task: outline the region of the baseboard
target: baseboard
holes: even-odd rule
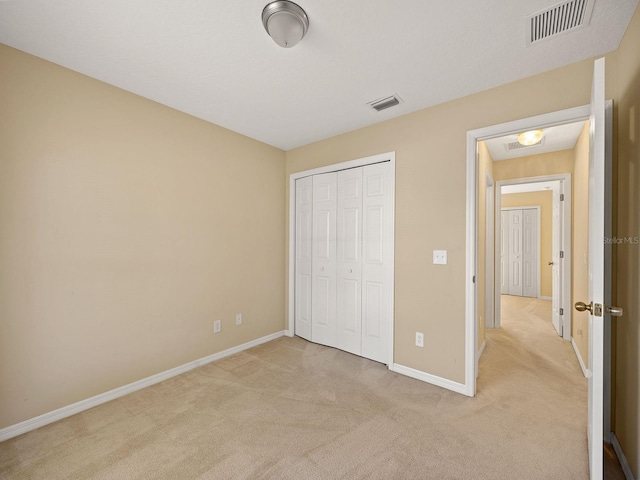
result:
[[[486,338],[481,345],[480,349],[478,351],[477,355],[477,359],[479,360],[485,349],[486,345]]]
[[[466,385],[446,379],[398,364],[394,364],[392,370],[397,373],[431,384],[465,395],[467,395]]]
[[[623,471],[627,480],[636,480],[627,459],[617,438],[614,431],[611,434],[612,445],[620,463]]]
[[[571,343],[578,360],[583,373],[586,378],[590,377],[589,376],[589,372],[584,363],[581,356],[578,348],[572,336],[571,341]]]
[[[246,350],[281,337],[285,335],[285,331],[281,331],[211,355],[145,378],[129,384],[89,398],[7,427],[0,429],[0,442],[7,440],[57,421],[71,416],[99,405],[163,381],[189,371],[201,366]]]
[[[542,295],[538,296],[539,299],[551,301],[552,299],[552,297],[548,296],[540,296]]]

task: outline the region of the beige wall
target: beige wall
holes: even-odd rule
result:
[[[573,150],[564,150],[556,152],[540,154],[494,162],[494,170],[495,180],[499,181],[560,174],[573,173],[574,154]]]
[[[5,427],[202,357],[284,329],[285,155],[282,151],[9,48],[0,45],[0,272],[0,428]],[[213,335],[213,319],[222,319],[222,333]],[[242,311],[245,323],[236,328],[233,315]]]
[[[588,281],[588,233],[584,226],[588,225],[589,179],[589,125],[587,121],[574,147],[574,169],[572,195],[572,296],[571,305],[578,301],[589,302]],[[578,312],[574,310],[572,318],[572,336],[585,366],[589,369],[588,333],[588,314],[584,312]]]
[[[640,353],[640,245],[636,242],[640,237],[640,50],[640,8],[638,8],[620,46],[607,67],[615,87],[614,104],[614,122],[617,126],[617,191],[617,227],[613,234],[623,242],[614,246],[614,253],[617,257],[616,268],[617,287],[615,299],[617,305],[624,308],[624,317],[612,320],[616,333],[616,360],[615,431],[636,478],[640,478]]]
[[[540,243],[540,256],[539,261],[540,283],[540,295],[544,297],[552,297],[552,267],[547,264],[552,259],[553,207],[553,195],[552,191],[540,191],[536,192],[530,192],[501,195],[501,207],[515,207],[536,206],[540,206],[540,223],[539,227]]]
[[[486,240],[486,202],[487,174],[493,179],[493,160],[487,147],[485,142],[478,142],[478,216],[477,220],[478,224],[478,236],[477,279],[483,279],[478,281],[477,298],[478,348],[480,349],[485,339],[485,333],[486,319],[485,315],[486,307],[486,283],[485,281],[487,269],[486,260],[487,249]],[[495,270],[494,265],[487,267]],[[495,200],[495,187],[494,189],[494,202]]]

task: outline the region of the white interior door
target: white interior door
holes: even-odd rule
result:
[[[337,201],[337,173],[327,173],[313,176],[313,240],[312,250],[313,254],[312,263],[312,341],[318,343],[335,347],[336,343],[336,227]]]
[[[313,185],[312,176],[296,180],[296,206],[295,219],[296,223],[295,242],[295,333],[304,339],[311,340],[312,327],[311,323],[312,313],[311,309],[312,293],[312,205],[313,199],[312,195]]]
[[[522,210],[510,210],[508,213],[508,265],[509,275],[508,294],[521,296],[523,295],[522,278],[522,249],[523,217]]]
[[[485,199],[485,325],[489,328],[495,328],[495,309],[494,311],[495,287],[495,230],[494,185],[492,178],[487,174],[487,183]]]
[[[605,277],[604,253],[605,223],[605,204],[610,204],[606,200],[611,194],[610,186],[606,186],[605,163],[606,126],[605,121],[605,62],[603,57],[594,63],[594,68],[591,99],[590,132],[589,197],[589,246],[588,250],[589,300],[591,307],[589,314],[589,348],[588,427],[590,479],[599,479],[603,478],[603,426],[604,414],[603,410],[604,380],[604,321],[610,321],[605,303],[605,283],[610,284],[611,279]]]
[[[561,266],[560,252],[561,248],[560,241],[561,230],[560,221],[560,185],[553,188],[552,217],[552,301],[552,323],[558,335],[563,336],[563,325],[562,318],[560,314],[560,307],[562,304],[562,299],[560,298]]]
[[[538,209],[524,209],[522,212],[522,245],[521,249],[522,255],[522,265],[521,269],[522,275],[522,295],[529,297],[537,297],[538,293],[538,272],[539,268],[538,253],[539,236],[538,229]]]
[[[363,171],[361,167],[338,172],[337,249],[337,348],[358,355],[362,354],[362,212],[363,192],[362,183]]]
[[[500,242],[501,248],[500,250],[501,254],[501,266],[500,270],[501,274],[501,294],[509,294],[509,264],[508,260],[509,256],[509,251],[508,247],[509,243],[509,212],[502,209],[501,214]]]

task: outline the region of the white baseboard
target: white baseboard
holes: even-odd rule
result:
[[[539,299],[551,301],[552,299],[552,297],[548,296],[540,296],[542,295],[538,296]]]
[[[431,384],[465,395],[467,395],[466,385],[446,379],[398,364],[394,364],[392,370],[397,373]]]
[[[479,350],[478,349],[477,358],[479,360],[484,351],[486,347],[486,339],[485,339],[482,344]]]
[[[586,378],[590,377],[589,376],[589,372],[585,365],[581,356],[578,348],[572,336],[571,341],[571,343],[578,360],[583,373]]]
[[[624,473],[627,480],[636,480],[627,459],[617,438],[614,431],[611,434],[612,445],[615,451]]]
[[[285,331],[281,331],[211,355],[145,378],[61,408],[4,428],[0,429],[0,442],[7,440],[86,410],[144,388],[153,385],[201,366],[246,350],[281,337],[285,335]]]

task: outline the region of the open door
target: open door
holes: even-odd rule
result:
[[[594,70],[591,101],[590,130],[589,199],[589,223],[588,227],[589,243],[588,264],[589,303],[577,302],[574,307],[579,311],[589,311],[588,433],[590,476],[592,480],[603,478],[604,399],[604,322],[609,322],[611,315],[621,316],[622,309],[607,306],[605,293],[610,291],[610,269],[605,268],[605,239],[607,234],[606,221],[610,219],[611,191],[610,175],[607,174],[607,160],[606,149],[608,144],[605,108],[605,59],[598,59],[594,65]]]
[[[552,272],[552,323],[558,335],[563,337],[563,322],[560,313],[560,309],[562,304],[560,283],[561,281],[561,259],[560,255],[561,247],[561,243],[560,239],[561,233],[561,210],[560,191],[562,183],[558,182],[553,191],[552,233],[552,258],[551,262]]]

